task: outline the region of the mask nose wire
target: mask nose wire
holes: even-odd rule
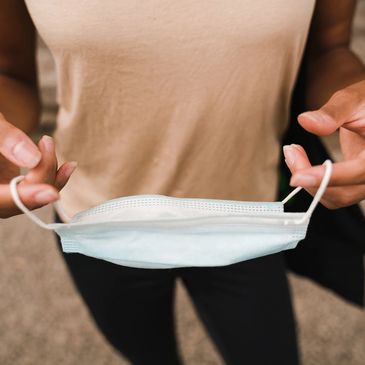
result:
[[[320,201],[329,183],[332,173],[333,169],[333,165],[330,160],[326,160],[323,164],[325,167],[325,172],[320,185],[308,209],[302,218],[298,220],[295,220],[295,224],[301,224],[310,219],[311,216],[314,210]],[[282,202],[284,205],[288,201],[302,189],[302,187],[298,187],[290,193]]]
[[[10,190],[12,198],[16,206],[30,219],[35,223],[42,228],[49,230],[53,230],[52,225],[46,224],[33,213],[24,205],[19,196],[17,189],[17,184],[26,178],[23,176],[17,176],[10,181]]]

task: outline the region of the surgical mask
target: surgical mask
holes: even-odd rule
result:
[[[20,176],[13,179],[10,184],[11,192],[15,203],[30,219],[43,228],[54,231],[60,236],[63,250],[67,253],[78,253],[104,260],[120,265],[139,268],[162,268],[223,266],[295,248],[298,242],[305,237],[311,215],[327,187],[332,171],[332,163],[326,160],[324,177],[307,213],[292,213],[284,212],[284,204],[302,189],[298,187],[281,202],[248,202],[208,199],[177,198],[159,195],[143,195],[124,197],[108,201],[88,210],[78,213],[67,223],[46,224],[25,207],[21,201],[17,192],[17,185],[24,177]]]

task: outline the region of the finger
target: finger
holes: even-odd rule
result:
[[[293,145],[283,147],[284,152],[285,160],[292,173],[292,175],[297,175],[301,170],[311,168],[311,164],[305,151],[303,147],[296,144],[291,144]],[[321,200],[321,203],[330,209],[334,209],[337,207],[332,201],[328,200],[327,196],[331,197],[336,196],[336,191],[331,191],[336,188],[327,188],[325,193]],[[317,189],[315,188],[306,187],[301,184],[299,184],[295,181],[293,181],[293,176],[289,184],[294,187],[302,186],[307,192],[313,196],[315,196]]]
[[[353,186],[331,187],[327,189],[324,195],[325,200],[321,201],[323,205],[330,209],[336,209],[356,204],[360,202],[365,199],[365,185],[355,185]]]
[[[298,171],[298,170],[305,169],[311,167],[311,164],[305,151],[302,146],[294,144],[290,144],[292,145],[287,145],[283,147],[284,157],[285,157],[285,161],[292,174]]]
[[[350,160],[358,158],[365,158],[365,138],[358,134],[349,130],[344,128],[340,128],[339,138],[340,140],[341,149],[343,156],[343,160]],[[365,125],[364,128],[365,131]]]
[[[55,201],[59,199],[59,195],[57,191],[54,187],[44,184],[31,185],[27,184],[19,184],[17,188],[21,201],[30,209],[35,209]],[[0,215],[2,217],[8,217],[12,215],[19,214],[20,212],[15,205],[10,192],[10,188],[8,184],[2,184],[0,187],[0,202],[1,200]]]
[[[308,131],[319,136],[323,136],[331,134],[342,126],[351,130],[365,133],[363,124],[360,120],[359,113],[364,107],[364,101],[361,95],[361,88],[358,83],[337,92],[329,99],[327,103],[317,110],[303,113],[298,116],[298,120],[302,127]]]
[[[56,158],[54,142],[52,137],[47,136],[43,136],[39,143],[39,148],[41,152],[42,156],[41,160],[37,166],[34,169],[30,170],[26,176],[25,181],[28,183],[43,183],[54,184],[56,176],[57,168],[57,158]]]
[[[330,179],[329,186],[343,186],[350,185],[365,184],[365,158],[352,160],[335,163],[333,165],[333,171]],[[325,166],[315,166],[308,169],[301,170],[293,175],[291,181],[292,184],[302,186],[306,188],[317,187],[319,186],[324,175],[325,170]]]
[[[18,166],[23,167],[32,168],[36,166],[39,162],[41,158],[41,154],[36,146],[26,134],[5,120],[2,114],[0,114],[0,153],[4,156],[10,161]]]
[[[61,190],[66,184],[77,166],[77,162],[73,161],[71,162],[67,162],[65,163],[58,169],[56,177],[55,186],[58,190]]]
[[[292,174],[292,175],[297,174],[301,170],[310,168],[311,164],[305,151],[302,146],[295,144],[291,144],[293,145],[283,147],[284,154],[286,162]],[[307,190],[311,195],[315,195],[315,190],[310,188]],[[303,186],[299,184],[293,184],[292,180],[291,178],[290,185],[293,186]]]

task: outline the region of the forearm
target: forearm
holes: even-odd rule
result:
[[[40,103],[38,90],[37,86],[11,77],[0,73],[0,113],[2,113],[9,122],[27,133],[33,130],[38,125],[40,116]]]
[[[358,57],[347,47],[340,47],[322,53],[315,57],[309,57],[307,72],[307,89],[306,100],[307,108],[313,110],[318,108],[325,104],[328,100],[335,92],[359,81],[365,80],[365,67]]]

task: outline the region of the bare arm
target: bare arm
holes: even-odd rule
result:
[[[40,111],[40,106],[37,82],[35,55],[35,30],[23,0],[0,0],[0,110],[4,117],[14,125],[26,132],[31,131],[38,124]]]
[[[352,24],[356,4],[356,0],[338,0],[335,2],[332,0],[318,0],[316,7],[308,43],[309,49],[307,83],[308,87],[307,98],[307,106],[311,109],[317,109],[327,102],[334,93],[352,84],[365,80],[365,67],[359,59],[350,48]]]
[[[19,167],[26,167],[30,169],[25,178],[19,185],[19,191],[22,201],[31,209],[40,207],[58,199],[58,191],[66,184],[76,165],[67,162],[58,169],[54,143],[52,137],[44,136],[36,146],[24,132],[29,132],[38,124],[40,111],[40,107],[37,82],[35,55],[35,30],[23,0],[0,0],[0,154],[0,217],[4,218],[19,213],[12,201],[8,184],[10,179],[19,174]]]
[[[356,0],[317,0],[308,46],[307,105],[312,111],[301,114],[298,118],[299,124],[308,131],[321,136],[330,134],[339,129],[340,142],[344,160],[334,164],[333,174],[330,182],[330,186],[321,202],[331,209],[353,204],[365,199],[365,67],[355,54],[350,50],[351,32]],[[304,186],[312,195],[319,185],[325,169],[321,166],[312,167],[303,147],[294,145],[284,147],[284,152],[287,163],[293,175],[291,181],[292,186]]]

